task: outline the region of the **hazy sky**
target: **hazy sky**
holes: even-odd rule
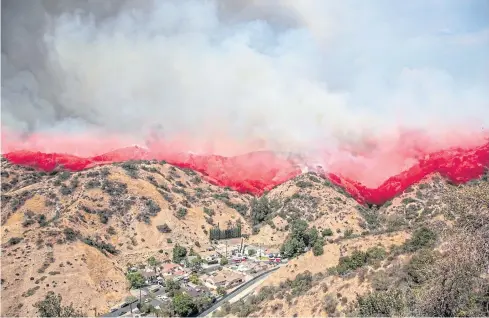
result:
[[[306,149],[315,146],[330,148],[368,136],[396,135],[400,129],[420,129],[433,136],[460,128],[479,131],[489,126],[489,0],[420,0],[408,1],[374,0],[192,1],[100,1],[54,0],[36,1],[2,0],[2,125],[4,129],[33,132],[46,131],[89,131],[98,130],[142,136],[155,126],[168,138],[182,135],[211,142],[224,135],[241,140],[261,139],[268,148],[283,150]]]

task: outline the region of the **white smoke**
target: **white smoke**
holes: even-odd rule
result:
[[[464,76],[459,67],[451,66],[450,59],[472,52],[475,57],[466,67],[470,70],[489,66],[481,55],[488,46],[487,36],[453,44],[455,37],[438,38],[428,29],[406,35],[405,25],[388,25],[396,19],[393,3],[380,2],[314,1],[102,1],[78,1],[74,0],[40,1],[30,6],[4,0],[2,6],[2,65],[2,126],[12,130],[33,132],[52,131],[77,133],[94,129],[144,138],[156,126],[165,138],[184,137],[208,143],[225,137],[241,142],[259,139],[262,149],[305,151],[314,148],[334,148],[346,142],[355,142],[371,135],[395,134],[400,129],[422,129],[433,135],[451,130],[458,126],[480,129],[489,124],[488,77]],[[215,153],[225,151],[214,146]],[[20,18],[18,13],[31,19]]]

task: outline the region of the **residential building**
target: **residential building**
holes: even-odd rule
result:
[[[146,271],[141,271],[142,276],[145,278],[147,284],[149,284],[156,281],[158,276],[158,275],[155,271],[151,270],[144,270]]]
[[[166,263],[161,266],[161,271],[163,275],[174,275],[175,272],[180,271],[182,270],[182,266],[178,265],[180,264],[170,263]]]
[[[205,264],[205,263],[201,265],[202,272],[207,273],[211,273],[216,271],[220,269],[221,267],[221,265],[217,263],[215,264]]]
[[[222,270],[207,278],[205,282],[208,285],[212,288],[217,289],[218,287],[222,287],[227,289],[235,286],[240,284],[244,282],[245,278],[242,274],[237,273],[227,270]]]

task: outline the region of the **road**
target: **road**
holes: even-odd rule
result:
[[[203,317],[207,316],[219,308],[223,303],[232,299],[255,283],[257,282],[257,280],[261,279],[269,275],[273,272],[282,267],[278,266],[261,274],[255,277],[249,281],[242,285],[232,292],[217,302],[211,307],[197,316],[198,317]]]

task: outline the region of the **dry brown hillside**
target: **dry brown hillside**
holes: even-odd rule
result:
[[[247,206],[251,196],[242,195],[216,187],[203,181],[195,172],[178,169],[170,165],[153,162],[114,165],[73,173],[62,171],[48,174],[2,162],[2,316],[32,316],[36,314],[33,304],[44,296],[49,290],[62,293],[64,299],[73,302],[76,307],[90,306],[91,314],[104,312],[112,305],[121,301],[128,292],[128,286],[124,274],[127,263],[145,261],[150,255],[161,259],[171,256],[171,250],[176,243],[193,248],[197,251],[206,250],[209,241],[207,232],[213,224],[223,224],[242,222],[243,234],[252,232],[243,216],[221,200],[215,199],[218,195],[227,197],[226,202]],[[213,209],[215,213],[211,218],[203,212],[204,208]],[[157,227],[165,224],[170,228],[162,233]],[[93,246],[83,243],[88,239]]]
[[[366,223],[359,226],[367,229],[358,235],[338,236],[325,242],[323,254],[315,257],[311,251],[299,256],[267,278],[253,294],[233,304],[226,304],[213,316],[286,316],[447,316],[487,316],[489,312],[489,184],[487,176],[463,186],[455,186],[445,181],[438,175],[434,175],[411,187],[400,196],[380,207],[356,207]]]
[[[290,240],[297,220],[305,220],[310,231],[314,227],[320,235],[330,231],[324,238],[324,254],[315,257],[311,251],[299,256],[267,279],[260,290],[261,300],[253,299],[253,310],[233,312],[240,315],[323,315],[332,312],[334,303],[334,314],[349,312],[357,302],[356,295],[373,289],[374,276],[381,269],[399,274],[396,270],[412,258],[412,254],[400,253],[401,248],[412,241],[413,232],[426,225],[438,234],[455,225],[460,217],[446,206],[447,197],[471,197],[465,191],[488,184],[483,182],[472,186],[458,187],[450,185],[437,176],[426,180],[382,207],[361,206],[340,189],[314,174],[304,174],[277,187],[259,199],[210,184],[197,173],[161,162],[143,161],[109,165],[78,172],[57,171],[45,173],[24,167],[14,166],[2,159],[1,261],[2,316],[35,316],[37,312],[33,304],[44,297],[48,291],[63,294],[63,301],[92,315],[105,312],[128,295],[129,287],[124,274],[128,264],[140,263],[153,256],[160,260],[171,257],[172,249],[177,243],[203,253],[210,247],[209,230],[218,223],[222,229],[240,223],[248,243],[279,248]],[[333,269],[356,251],[368,251],[368,267],[361,266],[352,272],[339,267],[340,275]],[[267,290],[277,295],[270,299]]]
[[[128,294],[128,286],[124,274],[127,264],[141,262],[152,256],[162,259],[170,257],[175,243],[203,252],[210,246],[208,231],[216,224],[224,227],[241,222],[243,234],[250,234],[248,242],[280,247],[288,234],[289,223],[298,218],[306,219],[320,229],[330,227],[335,231],[331,239],[339,237],[348,227],[359,233],[362,219],[355,207],[357,202],[337,192],[322,179],[312,175],[303,175],[276,188],[268,194],[270,204],[258,213],[252,212],[253,197],[209,184],[197,173],[154,161],[129,162],[90,169],[80,172],[55,171],[50,173],[39,172],[29,168],[12,165],[2,159],[2,316],[32,316],[36,314],[33,304],[51,291],[62,294],[65,302],[73,302],[75,307],[90,308],[89,314],[104,312]]]

